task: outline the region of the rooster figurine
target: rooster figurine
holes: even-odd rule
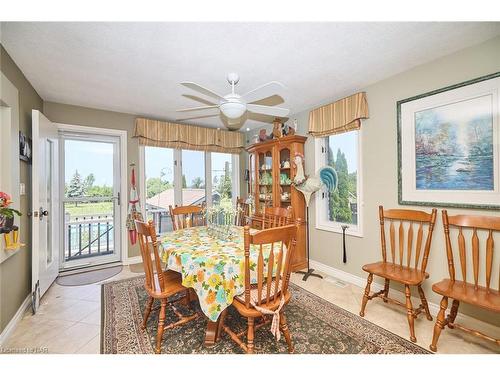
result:
[[[296,173],[293,181],[294,187],[304,195],[306,205],[308,208],[312,194],[321,189],[324,184],[328,192],[333,192],[337,189],[338,177],[335,169],[329,166],[321,167],[316,176],[305,176],[303,164],[304,164],[304,157],[301,153],[296,153],[294,159],[294,164],[296,168]]]

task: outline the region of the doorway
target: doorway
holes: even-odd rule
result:
[[[97,266],[117,262],[122,259],[122,246],[127,245],[122,236],[123,210],[127,203],[127,199],[122,193],[123,167],[122,152],[122,137],[116,135],[95,133],[91,130],[81,129],[77,131],[64,129],[59,131],[60,145],[60,167],[61,225],[61,260],[60,269],[66,270]]]

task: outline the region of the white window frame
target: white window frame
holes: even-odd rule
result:
[[[182,205],[182,184],[176,184],[177,181],[182,181],[182,149],[173,149],[174,169],[174,179],[173,183],[174,187],[174,200],[176,205]],[[138,187],[142,213],[146,218],[145,205],[146,200],[145,197],[146,184],[145,175],[145,145],[139,145],[139,187]],[[237,197],[240,195],[240,164],[239,154],[231,154],[232,170],[232,187],[233,191],[232,198],[233,204],[235,206]],[[212,205],[212,178],[211,174],[212,170],[212,165],[211,152],[204,152],[205,164],[205,190],[207,207]]]
[[[362,148],[362,130],[358,129],[358,140],[357,145],[358,149],[357,172],[357,191],[358,213],[358,224],[354,227],[351,225],[346,231],[346,235],[358,237],[363,237],[363,214],[364,208],[363,193],[363,189]],[[315,229],[338,233],[342,233],[341,225],[344,225],[344,223],[328,221],[324,214],[326,209],[325,205],[328,204],[328,195],[322,190],[315,193],[315,202],[316,218]],[[319,137],[314,140],[315,154],[315,170],[317,171],[326,165],[326,155],[327,150],[326,145],[326,139],[329,137]]]

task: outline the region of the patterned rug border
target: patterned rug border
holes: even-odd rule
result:
[[[331,302],[324,298],[309,291],[301,286],[289,281],[295,287],[302,290],[309,298],[317,298],[335,310],[340,310],[340,313],[345,315],[352,319],[357,319],[361,320],[372,329],[395,339],[403,340],[408,346],[418,348],[426,353],[412,353],[415,355],[434,354],[434,353],[412,342],[404,337],[398,335],[374,323]],[[132,277],[116,280],[101,283],[101,312],[100,343],[100,353],[103,354],[104,348],[104,340],[105,316],[104,299],[105,287],[111,285],[138,279],[144,278],[144,274]],[[325,354],[329,356],[334,354]],[[216,356],[217,354],[211,354]],[[270,353],[266,355],[272,354]]]

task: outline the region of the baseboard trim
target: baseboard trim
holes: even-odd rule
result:
[[[364,289],[366,285],[366,279],[355,275],[332,267],[318,261],[310,260],[311,268],[313,268],[330,276],[357,286]],[[431,315],[435,318],[437,315],[440,309],[439,305],[428,301],[428,304]],[[401,301],[405,301],[405,295],[401,291],[390,288],[390,294],[396,294]],[[384,288],[383,285],[376,282],[372,282],[371,287],[371,291],[377,291]],[[457,316],[459,317],[470,319],[476,319],[467,315],[466,315],[459,312]]]
[[[133,264],[142,263],[142,257],[140,256],[136,256],[134,257],[130,257],[126,259],[123,263],[124,265],[128,265]]]
[[[15,314],[1,333],[0,336],[0,346],[1,348],[10,336],[23,316],[25,311],[31,306],[31,294],[28,295],[23,302]]]

